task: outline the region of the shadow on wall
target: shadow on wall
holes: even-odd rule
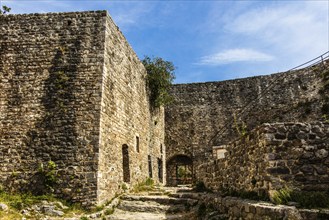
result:
[[[76,78],[78,74],[77,70],[82,58],[77,55],[81,48],[81,43],[77,38],[70,43],[66,44],[71,46],[62,46],[58,48],[52,61],[52,65],[49,69],[49,75],[44,84],[44,95],[42,98],[42,104],[45,110],[44,116],[40,121],[36,123],[36,127],[31,129],[27,134],[26,146],[33,149],[33,154],[36,162],[41,163],[49,161],[63,161],[63,153],[70,159],[69,164],[58,163],[60,170],[68,166],[74,164],[77,160],[77,153],[79,148],[77,140],[76,121],[75,95],[72,91],[75,91]],[[29,189],[37,193],[46,193],[46,189],[40,188],[40,184],[36,184],[40,179],[35,175]],[[65,185],[71,185],[72,178],[64,181]],[[61,165],[65,167],[60,167]]]

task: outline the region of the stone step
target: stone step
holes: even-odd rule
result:
[[[187,199],[198,200],[199,197],[200,199],[200,195],[201,197],[203,193],[189,192],[185,192],[181,193],[175,192],[177,193],[171,193],[167,196],[172,198]]]
[[[148,195],[125,195],[121,197],[122,200],[131,201],[144,201],[142,202],[152,201],[161,204],[168,204],[172,205],[179,204],[187,204],[191,206],[193,206],[197,204],[198,200],[189,198],[173,197],[164,196]]]
[[[167,192],[163,191],[151,191],[146,194],[149,195],[159,196],[169,194]]]
[[[176,190],[176,192],[191,192],[193,188],[191,187],[185,186],[181,186],[183,187],[178,187]]]
[[[167,192],[170,193],[176,193],[180,192],[181,193],[186,192],[190,192],[194,189],[191,187],[182,186],[180,187],[163,187],[161,188],[162,190]]]
[[[118,207],[117,208],[124,211],[131,212],[139,212],[166,213],[173,213],[184,212],[188,210],[190,208],[189,205],[185,205],[179,204],[181,205],[175,204],[177,205],[165,205],[152,201],[134,201],[122,200]]]
[[[192,212],[186,213],[171,214],[165,213],[156,213],[136,212],[127,212],[123,210],[117,209],[116,209],[114,213],[111,215],[106,217],[106,220],[195,220],[197,219],[195,213]]]

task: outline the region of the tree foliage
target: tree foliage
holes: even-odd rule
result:
[[[175,67],[172,62],[166,61],[161,58],[157,57],[151,59],[151,58],[146,55],[142,62],[146,69],[147,73],[147,82],[150,93],[150,102],[153,107],[159,107],[165,105],[169,103],[174,99],[169,95],[169,90],[175,77],[174,72],[176,68]]]
[[[2,9],[0,7],[0,15],[3,14],[9,13],[11,10],[12,9],[8,7],[4,5],[3,4]]]

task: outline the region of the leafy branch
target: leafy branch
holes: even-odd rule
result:
[[[146,55],[142,62],[147,72],[147,82],[150,93],[150,102],[153,107],[159,107],[165,105],[169,103],[173,100],[172,96],[169,93],[170,88],[175,77],[174,72],[176,68],[175,67],[172,62],[166,61],[161,58],[157,57],[151,59],[151,58]]]
[[[8,7],[4,5],[3,5],[1,10],[0,8],[0,15],[3,15],[9,13],[11,10],[12,9]]]

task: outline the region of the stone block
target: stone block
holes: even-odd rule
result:
[[[277,133],[273,136],[275,136],[275,139],[279,140],[283,140],[286,139],[286,134],[284,133]]]
[[[270,174],[289,174],[290,172],[290,170],[286,167],[276,167],[272,168],[267,168],[266,171]]]
[[[311,165],[304,165],[299,169],[305,174],[309,174],[309,175],[313,174],[314,170],[313,166]]]
[[[322,159],[327,157],[328,155],[328,151],[324,149],[321,149],[317,151],[316,150],[315,154],[317,157]]]

